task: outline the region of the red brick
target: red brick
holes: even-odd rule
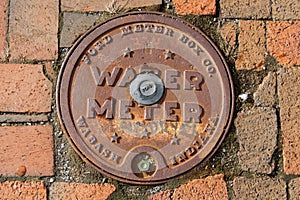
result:
[[[286,20],[291,19],[300,19],[300,1],[298,0],[272,0],[272,14],[273,18],[278,19],[282,19]]]
[[[284,68],[280,70],[278,77],[278,93],[280,109],[280,115],[281,129],[283,140],[283,155],[284,169],[285,173],[290,174],[300,174],[300,136],[299,132],[300,128],[300,95],[299,91],[300,85],[300,68]]]
[[[7,23],[7,18],[8,0],[1,0],[0,3],[0,59],[5,59],[6,53],[7,44],[6,41]]]
[[[9,176],[23,175],[22,171],[27,171],[24,175],[29,176],[46,176],[53,175],[53,148],[52,127],[48,125],[44,126],[38,125],[40,126],[10,126],[0,127],[0,143],[2,144],[0,147],[0,175]]]
[[[152,195],[148,197],[148,200],[170,200],[171,198],[171,194],[170,190],[165,190],[167,191],[163,191]]]
[[[236,61],[236,69],[239,70],[251,70],[255,69],[258,70],[262,69],[262,68],[265,63],[265,56],[266,52],[265,45],[265,37],[264,22],[262,21],[247,21],[241,20],[239,23],[240,33],[238,38],[239,42],[238,53],[238,57]]]
[[[225,18],[249,18],[253,19],[268,18],[270,15],[270,1],[266,1],[260,0],[261,1],[253,0],[220,0],[220,6],[221,16]]]
[[[189,14],[210,15],[214,15],[216,12],[216,0],[207,0],[203,1],[195,0],[173,0],[174,3],[176,8],[177,13],[181,15]]]
[[[0,111],[5,112],[51,112],[52,83],[44,76],[43,71],[43,65],[15,64],[0,64],[0,94],[1,92],[0,101]]]
[[[61,0],[61,5],[62,11],[86,11],[84,12],[91,11],[108,11],[114,13],[123,8],[128,8],[141,7],[155,5],[159,5],[163,2],[160,0],[109,0],[101,0],[101,2],[98,1],[100,0],[88,0],[90,1],[82,0],[76,0],[78,1],[70,0]]]
[[[285,200],[287,199],[286,192],[286,184],[284,181],[277,179],[272,179],[268,177],[260,177],[251,179],[249,178],[242,177],[238,177],[234,179],[233,184],[234,195],[235,199],[239,200],[242,199],[248,199],[263,200],[268,199]]]
[[[208,199],[215,200],[227,200],[228,198],[226,183],[223,178],[223,174],[219,174],[221,175],[210,176],[204,179],[199,179],[193,180],[188,183],[184,185],[182,185],[174,191],[173,198],[175,200],[184,200],[199,199],[204,200]]]
[[[236,44],[236,35],[237,31],[236,33],[237,26],[236,28],[236,23],[232,21],[228,22],[225,23],[225,24],[220,27],[220,32],[222,37],[230,46],[234,47]]]
[[[285,66],[289,66],[300,65],[300,33],[299,35],[300,29],[300,21],[295,21],[291,22],[267,22],[267,48],[270,54],[271,55],[276,58],[279,63]]]
[[[31,199],[38,200],[46,200],[47,198],[47,192],[45,186],[43,182],[22,182],[17,181],[13,182],[4,182],[0,183],[0,199],[11,200],[27,200]]]
[[[51,185],[50,189],[49,198],[51,200],[58,200],[56,199],[67,200],[80,199],[84,200],[85,199],[106,200],[115,190],[115,186],[114,186],[110,184],[90,184],[76,183],[72,183],[56,182]]]
[[[10,5],[9,35],[10,47],[10,54],[12,59],[19,59],[23,58],[27,59],[44,60],[56,59],[58,52],[58,38],[57,40],[58,25],[59,0],[21,0],[23,1],[15,0],[11,0]]]

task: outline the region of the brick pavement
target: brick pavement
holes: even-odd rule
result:
[[[12,182],[4,182],[0,183],[0,199],[12,200],[31,199],[46,200],[47,198],[47,193],[45,185],[43,182],[25,182],[16,181]]]
[[[299,166],[300,160],[300,136],[299,132],[300,128],[299,121],[300,123],[300,95],[299,97],[300,91],[299,89],[300,85],[300,72],[299,68],[284,68],[279,71],[278,84],[278,88],[280,111],[280,118],[281,126],[283,141],[283,155],[284,169],[287,174],[300,174],[300,170]]]
[[[0,91],[1,95],[0,100],[0,111],[5,112],[51,112],[52,84],[46,77],[43,73],[43,69],[42,65],[20,64],[0,64]]]
[[[6,126],[0,127],[0,140],[1,144],[5,144],[0,147],[1,154],[0,155],[0,163],[4,164],[0,167],[0,174],[6,176],[16,176],[14,175],[23,176],[52,176],[54,173],[53,148],[53,144],[52,127],[48,125],[44,126],[38,125],[40,126]]]
[[[228,197],[226,183],[223,178],[223,177],[222,173],[221,175],[210,176],[204,179],[196,179],[191,181],[186,184],[181,185],[180,187],[176,188],[173,195],[173,199],[178,200],[200,199],[207,199],[224,200],[228,199]]]
[[[278,61],[278,62],[284,66],[289,66],[300,65],[300,49],[299,44],[300,36],[299,32],[300,26],[300,22],[298,21],[293,22],[289,22],[283,21],[285,22],[267,22],[267,47],[269,51],[270,55],[274,56]]]
[[[65,200],[82,199],[92,199],[103,200],[107,199],[110,195],[110,194],[114,192],[115,188],[115,186],[108,184],[94,184],[72,183],[67,183],[57,182],[53,184],[52,184],[50,188],[49,197],[50,200],[54,200],[61,199]]]
[[[7,50],[6,52],[7,48],[6,36],[7,28],[7,19],[8,13],[7,15],[8,7],[8,0],[4,0],[0,2],[0,59],[5,59],[7,55],[6,56]]]
[[[250,171],[258,173],[263,173],[270,174],[274,168],[274,164],[272,158],[274,152],[277,146],[277,135],[278,131],[277,126],[277,121],[275,109],[267,107],[257,107],[250,110],[244,111],[239,113],[235,121],[240,148],[238,153],[239,159],[240,164],[242,169],[246,171]]]
[[[42,1],[28,0],[20,1],[14,0],[10,0],[10,4],[9,33],[9,47],[10,45],[9,52],[11,59],[19,59],[42,60],[49,60],[56,59],[58,55],[58,39],[57,35],[58,31],[58,23],[59,7],[58,9],[59,1],[57,0],[48,0]]]
[[[1,145],[0,150],[0,199],[74,199],[80,197],[86,199],[147,199],[264,199],[268,198],[287,199],[297,199],[300,195],[299,175],[300,157],[299,147],[300,139],[299,135],[300,105],[299,99],[300,31],[299,0],[276,0],[266,1],[244,0],[233,1],[227,0],[212,0],[201,3],[193,0],[186,1],[176,0],[172,2],[156,0],[140,1],[108,0],[103,1],[67,0],[22,1],[10,0],[2,0],[0,4],[0,139]],[[68,47],[72,46],[75,40],[89,28],[109,16],[132,9],[154,5],[161,11],[180,15],[201,28],[205,26],[205,33],[212,37],[227,57],[235,82],[236,96],[247,93],[247,98],[243,100],[237,98],[236,102],[234,122],[231,130],[219,150],[204,166],[198,167],[187,175],[158,186],[133,186],[124,184],[105,177],[84,164],[70,148],[66,148],[67,144],[57,121],[54,103],[57,74]],[[241,77],[250,77],[256,80],[254,85],[249,85],[246,79]],[[227,54],[228,44],[233,54]],[[72,176],[72,170],[78,173]]]

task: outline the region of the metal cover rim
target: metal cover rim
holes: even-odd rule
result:
[[[113,23],[115,27],[127,24],[142,22],[148,23],[147,22],[167,24],[180,30],[184,28],[188,28],[189,34],[199,42],[204,43],[209,46],[207,51],[216,58],[216,62],[218,66],[222,66],[225,68],[218,69],[222,71],[222,80],[227,80],[228,85],[224,85],[227,92],[226,101],[228,104],[226,108],[227,110],[226,123],[223,127],[223,131],[218,140],[206,157],[201,160],[201,164],[205,161],[217,150],[227,133],[232,120],[234,105],[234,97],[233,84],[228,67],[221,53],[215,45],[204,33],[194,26],[176,17],[164,14],[165,13],[149,12],[134,12],[125,14],[112,18],[105,22],[95,27],[89,31],[78,40],[70,50],[66,57],[59,74],[56,91],[57,91],[56,100],[58,115],[65,134],[66,134],[68,140],[79,155],[86,161],[104,174],[124,182],[139,184],[156,184],[165,182],[184,173],[184,171],[181,172],[168,178],[151,180],[138,180],[130,179],[117,175],[118,173],[112,169],[105,170],[94,163],[89,157],[89,149],[82,150],[74,140],[78,139],[76,135],[75,121],[67,114],[70,109],[68,102],[69,92],[67,86],[71,81],[73,73],[66,74],[66,68],[69,66],[76,66],[79,61],[78,59],[82,53],[78,48],[80,46],[87,46],[92,42],[90,41],[98,38],[97,31],[104,32],[109,30]],[[193,162],[188,171],[200,163],[198,162]],[[126,21],[122,20],[126,16]]]

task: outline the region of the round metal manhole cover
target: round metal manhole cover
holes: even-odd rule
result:
[[[173,16],[167,16],[161,13],[152,13],[136,12],[116,17],[92,29],[79,39],[67,56],[60,72],[57,88],[57,104],[60,120],[69,140],[77,152],[87,161],[100,171],[112,177],[122,181],[141,184],[152,184],[164,182],[181,174],[207,159],[219,146],[229,128],[233,110],[233,87],[228,68],[220,53],[210,39],[195,27],[180,19]]]

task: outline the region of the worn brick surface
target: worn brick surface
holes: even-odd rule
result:
[[[231,46],[235,46],[236,44],[236,35],[237,31],[236,33],[237,26],[236,28],[236,23],[232,21],[228,22],[225,23],[225,24],[220,27],[220,32],[223,39]]]
[[[266,1],[248,0],[220,0],[220,5],[221,17],[228,18],[254,18],[252,19],[268,18],[270,15],[270,1]]]
[[[269,72],[267,76],[263,79],[263,81],[259,86],[259,87],[253,96],[254,96],[255,105],[260,106],[271,106],[275,104],[276,83],[276,73],[273,72]]]
[[[6,45],[7,45],[6,41],[7,23],[7,19],[8,13],[7,15],[8,5],[8,0],[1,0],[0,3],[0,59],[5,59],[6,53]]]
[[[36,200],[46,200],[47,198],[47,192],[45,186],[43,182],[22,182],[17,181],[13,182],[4,182],[0,183],[0,199],[7,200],[31,200],[29,199]]]
[[[12,59],[18,59],[22,58],[39,60],[56,59],[58,51],[58,41],[57,37],[58,27],[58,10],[59,0],[43,0],[39,1],[33,0],[24,0],[20,1],[16,0],[11,0],[10,3],[9,37],[10,43],[10,54]]]
[[[235,121],[235,125],[237,130],[239,145],[239,153],[238,151],[239,162],[243,170],[248,171],[262,173],[271,173],[274,168],[274,164],[272,161],[272,156],[276,148],[277,134],[278,131],[277,126],[277,122],[276,113],[275,109],[267,107],[257,107],[247,111],[239,112]]]
[[[51,111],[51,107],[52,85],[50,81],[44,76],[43,72],[42,65],[16,64],[0,64],[0,94],[1,92],[0,101],[0,111],[5,112],[47,112]]]
[[[56,200],[60,199],[64,200],[85,199],[89,199],[106,200],[115,190],[115,186],[114,186],[110,184],[93,184],[73,183],[69,183],[57,182],[53,184],[52,184],[50,188],[49,199],[52,200]]]
[[[238,53],[238,57],[236,61],[236,69],[239,70],[250,70],[254,69],[257,70],[262,69],[263,66],[265,62],[265,56],[266,52],[265,45],[265,37],[264,22],[262,21],[255,21],[251,20],[249,21],[241,20],[240,22],[239,20],[239,25],[240,33],[238,38],[239,42]]]
[[[167,191],[163,191],[152,195],[148,197],[148,200],[170,200],[171,198],[171,194],[170,190],[165,190]]]
[[[226,183],[223,178],[223,174],[219,174],[221,175],[210,176],[204,179],[197,179],[193,180],[186,184],[182,185],[176,189],[175,190],[173,195],[173,199],[176,200],[183,200],[200,199],[204,200],[208,199],[217,200],[227,200],[228,198]]]
[[[284,68],[280,70],[278,78],[278,91],[280,110],[280,116],[281,128],[283,140],[283,153],[284,169],[285,173],[290,174],[300,174],[300,133],[299,135],[300,126],[300,68]]]
[[[300,1],[298,0],[272,0],[272,14],[273,18],[278,19],[288,20],[289,19],[300,19]]]
[[[76,13],[70,13],[66,12],[63,16],[63,26],[61,34],[60,45],[60,47],[70,47],[78,37],[86,31],[92,26],[93,26],[95,22],[99,17],[98,15],[91,15]]]
[[[240,199],[267,200],[265,199],[272,200],[285,200],[287,199],[286,192],[286,185],[284,181],[275,179],[272,179],[268,177],[263,177],[250,179],[243,177],[239,177],[234,179],[233,183],[234,197],[233,199],[240,200]]]
[[[24,166],[26,171],[23,175],[34,176],[42,176],[53,175],[53,148],[52,127],[48,125],[44,126],[38,125],[40,126],[8,126],[0,127],[0,144],[2,144],[0,147],[0,175],[9,176],[14,176],[24,170]]]
[[[160,0],[120,0],[114,1],[116,0],[101,0],[101,4],[98,0],[88,0],[90,1],[82,0],[76,0],[78,1],[70,0],[62,0],[61,3],[61,7],[63,11],[86,11],[84,12],[91,11],[106,11],[115,12],[120,9],[124,8],[128,8],[141,7],[155,5],[159,5],[163,2]]]
[[[214,15],[216,12],[216,0],[208,0],[204,1],[192,0],[173,0],[174,3],[176,8],[177,13],[182,15],[189,14],[212,15]]]
[[[289,190],[290,199],[293,200],[299,200],[300,198],[300,178],[296,178],[296,179],[291,180],[288,186]]]
[[[300,21],[295,21],[291,22],[267,22],[267,47],[270,54],[275,57],[280,64],[287,66],[300,65],[300,33],[299,35],[300,29]]]
[[[26,123],[35,122],[39,122],[44,121],[44,122],[48,121],[48,118],[46,114],[29,115],[17,114],[2,114],[4,115],[0,115],[0,122],[6,122],[4,123],[15,122],[28,122]]]

